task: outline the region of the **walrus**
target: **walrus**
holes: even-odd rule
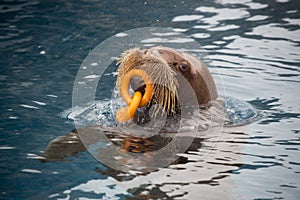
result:
[[[184,103],[191,101],[189,92],[195,93],[197,106],[204,108],[210,107],[212,101],[217,99],[218,95],[215,83],[206,65],[199,59],[193,55],[175,50],[168,47],[158,46],[147,49],[137,49],[139,48],[130,49],[121,54],[118,60],[118,75],[116,81],[116,86],[120,87],[122,79],[131,69],[141,69],[145,71],[154,82],[154,87],[153,94],[149,102],[146,106],[144,112],[147,113],[151,107],[156,104],[160,104],[170,119],[180,112],[180,104],[179,96],[184,96]],[[56,160],[63,160],[65,156],[73,155],[80,151],[86,150],[79,137],[76,129],[67,135],[59,137],[50,142],[45,152],[45,161],[50,160],[55,160],[57,152],[60,152]],[[123,150],[130,149],[130,152],[148,152],[157,150],[157,145],[147,145],[148,150],[141,150],[141,145],[135,145],[138,143],[146,144],[145,140],[150,140],[151,144],[159,137],[155,136],[148,138],[138,138],[135,136],[122,137],[123,143],[121,149]],[[95,130],[103,130],[108,136],[111,132],[114,138],[120,130],[116,128],[102,127],[97,128],[93,127],[89,128],[84,128],[79,130],[86,136],[91,129],[92,135],[96,135]],[[134,92],[138,91],[144,94],[146,88],[144,80],[138,77],[132,77],[130,84]],[[133,121],[139,122],[148,120],[140,120],[140,118],[135,116]],[[186,84],[189,84],[192,90],[187,90]],[[95,139],[91,141],[87,139],[88,143],[92,143]],[[70,148],[62,147],[69,144]],[[144,118],[147,114],[142,113]],[[68,142],[62,142],[64,140]]]
[[[154,83],[154,91],[150,101],[149,100],[148,108],[154,104],[158,104],[163,107],[168,116],[175,114],[180,112],[180,104],[184,103],[188,105],[193,104],[203,107],[209,107],[212,101],[217,99],[218,95],[215,83],[206,65],[196,57],[190,54],[178,51],[168,47],[159,46],[148,49],[131,49],[124,52],[118,60],[119,66],[116,84],[119,88],[122,80],[129,71],[136,69],[141,69],[147,73]],[[144,94],[146,87],[144,80],[139,77],[133,77],[131,81],[131,86],[134,91],[138,91]],[[196,100],[192,98],[192,92]]]

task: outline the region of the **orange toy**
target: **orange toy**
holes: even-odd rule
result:
[[[121,96],[126,103],[127,103],[128,107],[121,108],[117,111],[116,116],[117,121],[120,122],[126,122],[133,119],[134,116],[138,107],[142,107],[147,105],[150,101],[152,97],[153,91],[154,90],[152,81],[150,77],[146,74],[146,72],[140,69],[132,69],[124,76],[122,82],[121,81],[120,92]],[[145,92],[143,96],[142,96],[141,92],[138,91],[134,93],[133,97],[130,96],[129,91],[129,86],[130,80],[132,76],[137,76],[141,77],[144,81],[146,85]]]

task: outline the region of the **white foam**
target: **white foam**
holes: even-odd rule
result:
[[[31,101],[39,105],[48,105],[46,103],[38,101]]]
[[[33,173],[37,174],[42,173],[40,170],[32,169],[23,169],[20,171],[27,173]]]
[[[40,109],[37,107],[24,104],[20,104],[21,107],[29,108],[34,109]]]
[[[204,17],[202,16],[204,15],[180,15],[182,16],[178,16],[172,19],[174,20],[171,21],[175,22],[179,22],[192,21],[198,20]]]
[[[84,77],[86,79],[94,79],[99,77],[99,75],[89,75]]]
[[[5,146],[1,146],[3,147],[0,147],[0,150],[7,150],[16,149],[16,147]]]

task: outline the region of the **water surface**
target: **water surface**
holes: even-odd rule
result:
[[[0,49],[1,115],[0,128],[1,132],[0,147],[1,199],[141,199],[201,199],[296,199],[300,196],[299,125],[300,109],[299,86],[300,5],[298,1],[280,0],[274,1],[252,0],[232,1],[223,0],[209,1],[186,0],[182,1],[99,1],[23,1],[2,1],[0,7]],[[214,76],[221,74],[222,81],[216,84],[223,84],[227,96],[237,98],[254,106],[263,114],[261,119],[246,126],[225,128],[215,149],[205,160],[200,160],[196,149],[181,156],[186,160],[144,175],[118,172],[104,166],[87,152],[82,152],[67,158],[65,162],[42,162],[38,159],[52,139],[68,133],[75,128],[71,119],[61,117],[61,113],[72,107],[72,90],[76,74],[83,60],[94,47],[107,38],[115,34],[126,30],[146,26],[170,27],[195,39],[207,50],[208,56],[204,58]]]

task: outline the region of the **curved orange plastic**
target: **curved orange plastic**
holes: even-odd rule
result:
[[[141,92],[135,92],[132,99],[133,99],[131,103],[128,108],[128,111],[131,118],[133,118],[136,112],[137,108],[138,108],[142,98],[142,96]]]
[[[130,120],[133,119],[133,118],[140,103],[142,98],[142,96],[141,92],[138,91],[134,93],[131,104],[127,107],[119,109],[116,114],[116,118],[118,122],[125,122]]]
[[[139,105],[139,107],[142,107],[146,105],[151,100],[153,92],[153,86],[151,78],[146,74],[146,72],[140,69],[132,69],[125,75],[121,83],[120,90],[121,96],[128,105],[130,105],[132,102],[132,98],[129,93],[129,85],[131,77],[136,76],[137,76],[141,77],[144,81],[146,85],[146,87],[145,92]]]
[[[151,78],[146,74],[146,72],[140,69],[134,69],[130,71],[124,76],[124,77],[121,83],[120,90],[121,96],[128,105],[128,107],[119,109],[116,114],[116,117],[117,121],[121,122],[125,122],[131,120],[134,116],[138,107],[142,107],[148,104],[150,101],[152,97],[153,91],[154,90]],[[146,87],[144,95],[142,96],[141,92],[138,91],[134,93],[133,97],[130,96],[129,91],[130,78],[134,76],[138,76],[141,77],[144,81],[146,85]]]

